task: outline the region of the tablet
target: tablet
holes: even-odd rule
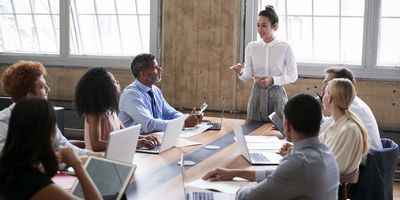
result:
[[[95,184],[103,197],[103,198],[108,199],[110,198],[119,200],[123,195],[136,168],[136,165],[121,162],[98,157],[90,156],[85,163],[84,167]],[[77,179],[74,184],[71,191],[73,195],[84,198],[83,191],[78,179]]]

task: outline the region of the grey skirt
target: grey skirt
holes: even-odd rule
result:
[[[253,84],[251,94],[248,102],[247,113],[247,119],[257,121],[269,121],[268,117],[272,112],[276,112],[282,119],[283,115],[283,109],[285,104],[287,103],[288,99],[286,92],[283,86],[278,86],[274,85],[270,87],[266,88],[258,85],[259,84]]]

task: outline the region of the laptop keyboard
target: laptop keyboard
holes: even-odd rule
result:
[[[250,153],[251,160],[255,162],[269,162],[271,161],[267,158],[261,153]]]
[[[212,125],[213,126],[208,129],[212,130],[220,130],[221,128],[221,124],[219,123],[215,123],[209,122],[208,125]]]
[[[213,200],[214,198],[213,193],[209,192],[190,192],[192,193],[187,193],[186,196],[186,200]]]

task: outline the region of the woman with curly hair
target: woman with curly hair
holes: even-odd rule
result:
[[[85,115],[85,125],[84,129],[85,135],[85,148],[95,151],[105,151],[108,143],[108,139],[110,132],[117,130],[123,129],[124,127],[117,115],[118,109],[118,102],[120,91],[120,87],[119,83],[110,72],[103,68],[97,67],[99,68],[93,68],[87,71],[80,80],[76,87],[74,102],[75,100],[75,107],[78,115]],[[147,137],[139,139],[137,148],[147,147],[145,148],[153,148],[160,143],[155,136],[148,136]]]

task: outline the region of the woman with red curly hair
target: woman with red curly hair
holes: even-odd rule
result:
[[[33,96],[43,98],[47,100],[50,89],[46,82],[44,78],[47,74],[45,67],[39,62],[31,61],[19,61],[12,65],[5,70],[2,76],[2,80],[4,91],[9,95],[10,95],[13,101],[18,102],[28,96]],[[8,107],[0,111],[0,151],[2,150],[7,136],[8,125],[12,110],[16,104],[14,103]],[[56,139],[53,145],[54,151],[58,146],[69,147],[71,148],[81,156],[85,155],[89,152],[87,150],[81,149],[73,145],[62,135],[61,131],[57,127]]]

